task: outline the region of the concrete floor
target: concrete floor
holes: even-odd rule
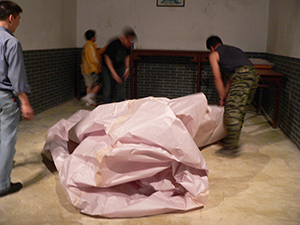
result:
[[[221,157],[215,153],[221,146],[213,145],[201,150],[209,169],[210,191],[208,203],[204,208],[182,213],[172,213],[140,218],[120,219],[95,218],[79,213],[68,201],[61,187],[58,175],[53,164],[43,158],[42,153],[46,133],[49,128],[62,118],[66,119],[80,108],[87,108],[74,99],[37,115],[32,122],[20,121],[15,159],[15,165],[11,176],[13,182],[21,181],[25,187],[19,192],[0,199],[0,225],[28,224],[33,225],[86,224],[90,225],[97,224],[152,224],[178,224],[182,225],[217,224],[249,224],[253,225],[268,224],[278,224],[300,225],[300,150],[278,129],[273,129],[262,115],[257,115],[252,109],[248,112],[241,137],[242,153],[236,157]]]

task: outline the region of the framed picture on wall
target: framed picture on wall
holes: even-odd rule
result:
[[[160,7],[184,7],[185,1],[186,0],[157,0],[157,6]]]

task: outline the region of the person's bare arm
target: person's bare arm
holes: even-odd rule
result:
[[[227,82],[225,88],[225,97],[226,99],[231,85],[231,76],[229,76],[229,79],[228,77]]]
[[[127,56],[126,56],[124,60],[125,65],[125,69],[126,68],[123,76],[125,79],[125,81],[128,77],[130,73],[130,68],[129,70],[130,66],[130,55],[129,55]]]
[[[222,77],[220,70],[219,63],[218,65],[219,60],[219,56],[218,52],[214,51],[209,55],[209,59],[212,69],[213,74],[214,76],[214,80],[215,86],[217,90],[218,94],[220,98],[220,106],[222,106],[225,104],[226,100],[226,93]]]

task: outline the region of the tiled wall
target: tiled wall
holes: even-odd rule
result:
[[[79,91],[81,96],[85,94],[85,89],[82,77],[80,74],[81,52],[81,48],[75,48],[71,49],[60,49],[28,51],[24,51],[25,62],[29,83],[32,89],[32,94],[28,95],[36,113],[38,113],[57,105],[77,96],[78,87],[77,82],[79,77]],[[149,56],[139,59],[138,76],[138,98],[149,96],[174,98],[191,94],[196,92],[197,84],[197,63],[191,62],[190,58],[182,57]],[[278,123],[278,127],[300,148],[300,66],[300,59],[286,57],[263,53],[246,53],[251,58],[264,58],[274,63],[274,70],[283,73],[285,76],[282,83],[282,87]],[[206,62],[201,65],[201,90],[207,97],[209,104],[217,104],[218,96],[214,84],[210,64]],[[261,99],[264,110],[271,118],[273,118],[275,98],[275,94],[267,89],[263,89]],[[130,97],[130,78],[125,83],[127,99]]]
[[[149,96],[160,97],[175,98],[195,93],[197,90],[197,62],[192,62],[190,57],[149,56],[141,58],[138,62],[138,80],[137,84],[138,88],[137,94],[138,98]],[[201,91],[205,93],[208,99],[211,103],[215,101],[216,97],[214,86],[211,82],[210,73],[211,73],[210,68],[206,67],[205,64],[201,65],[202,70],[201,79],[202,82],[201,87]]]
[[[191,62],[191,58],[187,57],[153,56],[143,56],[138,62],[138,98],[149,96],[162,97],[174,98],[183,96],[197,92],[197,62]],[[209,104],[218,104],[218,95],[214,85],[213,76],[209,62],[203,62],[201,65],[201,84],[200,89],[207,97]],[[265,54],[261,53],[246,53],[251,58],[265,58]]]
[[[68,100],[74,97],[75,86],[77,67],[76,59],[77,57],[76,53],[77,49],[63,49],[41,50],[24,51],[24,57],[26,70],[28,79],[32,92],[29,96],[29,99],[36,113],[39,113]]]
[[[273,69],[285,75],[281,82],[282,88],[281,86],[280,102],[278,123],[278,127],[300,148],[300,59],[270,54],[266,54],[266,59],[274,63]],[[273,106],[275,99],[275,95],[267,89],[265,89],[263,95],[264,96],[263,101],[264,110],[272,117],[273,115]]]
[[[139,60],[138,67],[138,98],[150,96],[159,97],[163,97],[174,98],[190,94],[195,92],[196,88],[197,80],[197,63],[193,63],[189,58],[177,57],[152,56],[148,57],[145,57],[141,60]]]

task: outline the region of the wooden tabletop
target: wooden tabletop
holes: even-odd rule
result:
[[[271,69],[256,69],[259,75],[264,76],[272,76],[281,77],[285,76],[283,74],[278,72]]]

